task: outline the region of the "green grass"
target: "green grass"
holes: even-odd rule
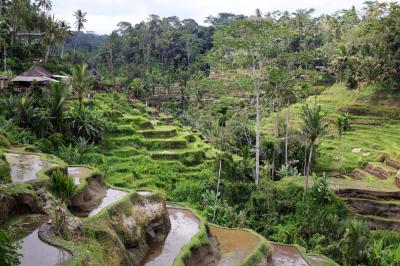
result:
[[[317,102],[327,114],[330,120],[343,113],[342,106],[348,106],[359,105],[368,110],[374,110],[374,112],[351,115],[350,123],[352,124],[352,130],[346,133],[342,141],[344,152],[343,162],[337,159],[338,155],[339,139],[336,130],[332,124],[329,128],[329,133],[318,141],[318,156],[313,169],[320,172],[324,171],[328,172],[342,169],[346,171],[350,171],[355,168],[362,168],[369,162],[374,161],[378,161],[382,155],[387,155],[394,159],[400,159],[400,117],[389,115],[385,112],[379,110],[398,110],[394,112],[400,112],[400,109],[396,101],[400,100],[400,96],[379,90],[376,86],[371,85],[362,87],[360,91],[347,89],[343,84],[336,84],[331,87],[326,89],[321,95],[311,97],[306,101],[310,104]],[[290,126],[295,129],[300,129],[302,124],[301,113],[302,104],[295,104],[290,107],[291,119]],[[265,138],[271,137],[273,133],[275,115],[265,118],[262,122],[262,127]],[[352,148],[361,148],[362,152],[358,153],[352,152]],[[282,116],[285,114],[286,110],[282,110]]]
[[[106,181],[113,185],[126,188],[138,189],[143,187],[158,188],[166,192],[171,192],[180,180],[195,178],[208,179],[214,176],[213,165],[208,163],[207,159],[215,158],[216,151],[207,144],[203,143],[198,136],[187,128],[184,128],[177,124],[173,126],[164,124],[171,122],[171,118],[162,114],[154,119],[158,120],[157,126],[142,126],[152,120],[139,103],[128,103],[124,97],[104,93],[95,98],[96,106],[100,106],[106,118],[108,114],[113,124],[112,130],[106,134],[103,145],[100,149],[90,153],[90,158],[99,158],[93,161],[101,169],[107,168],[106,175]],[[100,160],[103,155],[110,165],[104,166],[104,160]],[[189,169],[194,165],[200,166],[196,169]],[[155,110],[150,110],[153,114]]]
[[[394,183],[394,179],[381,180],[376,178],[369,180],[356,180],[349,177],[345,177],[343,178],[329,178],[328,183],[329,187],[334,190],[345,189],[352,189],[373,191],[384,192],[395,192],[400,190],[396,187]],[[306,178],[304,177],[298,177],[294,178],[286,177],[280,181],[283,186],[287,183],[294,183],[304,187]],[[310,184],[312,184],[311,177],[310,179]]]

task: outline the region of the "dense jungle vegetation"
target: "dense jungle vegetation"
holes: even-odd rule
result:
[[[342,265],[400,265],[400,235],[397,231],[369,229],[366,221],[349,211],[344,200],[336,195],[332,184],[342,180],[337,175],[345,176],[370,162],[378,162],[383,155],[400,160],[400,4],[367,1],[362,10],[350,9],[318,16],[311,10],[264,12],[258,9],[252,16],[226,13],[210,16],[201,24],[192,19],[152,16],[136,25],[122,21],[112,33],[102,36],[84,32],[87,15],[82,9],[75,12],[76,23],[71,26],[51,15],[52,1],[0,0],[0,39],[1,77],[12,77],[38,64],[55,73],[70,76],[70,80],[42,86],[34,82],[26,92],[19,93],[9,90],[0,91],[0,155],[12,143],[27,144],[33,149],[58,156],[67,163],[92,165],[104,172],[107,182],[117,187],[134,188],[154,188],[166,193],[168,200],[188,203],[215,224],[235,228],[251,228],[272,241],[301,245],[309,251],[323,254]],[[16,247],[7,232],[0,230],[0,259],[8,260],[6,265],[15,265]],[[41,33],[38,41],[21,41],[21,32]],[[10,179],[2,157],[0,163],[0,184]],[[369,184],[376,189],[390,184],[374,180]],[[162,125],[151,124],[154,118],[166,122]],[[368,153],[351,152],[355,148],[364,148]],[[146,106],[155,102],[156,107]]]

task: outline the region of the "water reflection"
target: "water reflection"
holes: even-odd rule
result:
[[[97,214],[102,210],[107,207],[120,200],[126,195],[127,195],[127,192],[119,190],[112,189],[108,189],[106,192],[106,195],[102,200],[99,206],[91,211],[89,214],[89,217],[93,216]]]
[[[56,165],[56,163],[54,163],[42,160],[39,155],[32,154],[6,153],[5,154],[6,159],[10,166],[11,170],[11,177],[13,182],[19,183],[29,181],[38,178],[37,173],[41,170],[48,167]]]
[[[211,226],[210,229],[212,234],[217,237],[219,244],[220,251],[221,257],[217,265],[220,266],[225,266],[238,265],[249,255],[253,252],[261,240],[255,235],[249,232],[241,230],[235,230],[222,228],[214,226]]]
[[[168,210],[171,226],[170,232],[164,242],[158,244],[151,247],[151,249],[142,262],[142,265],[153,266],[165,266],[172,265],[175,259],[180,252],[183,246],[190,242],[192,238],[199,230],[199,220],[191,211],[183,209],[169,207]]]
[[[304,260],[299,251],[296,247],[277,244],[272,244],[272,255],[273,265],[278,266],[308,266],[309,264]]]
[[[54,266],[63,265],[71,257],[70,253],[64,250],[47,244],[40,240],[38,236],[38,229],[37,229],[21,240],[22,247],[17,251],[23,255],[20,259],[20,264],[23,266]]]

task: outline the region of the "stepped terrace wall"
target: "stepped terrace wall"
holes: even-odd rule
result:
[[[165,204],[165,199],[164,195],[160,193],[156,193],[146,196],[142,196],[135,192],[131,192],[120,201],[104,209],[97,215],[87,218],[80,219],[83,221],[80,237],[73,238],[68,241],[54,235],[50,235],[44,236],[49,243],[60,246],[70,251],[74,255],[67,265],[138,265],[142,259],[147,253],[152,244],[164,240],[170,228],[170,224]]]

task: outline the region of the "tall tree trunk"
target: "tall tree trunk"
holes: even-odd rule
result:
[[[75,40],[73,52],[73,57],[75,57],[75,54],[78,40],[80,31],[78,30]]]
[[[6,47],[5,44],[3,48],[4,54],[4,60],[3,58],[4,62],[3,60],[4,66],[4,72],[8,71],[7,70],[7,58]]]
[[[260,184],[259,183],[259,179],[260,163],[260,102],[259,91],[257,87],[256,92],[256,148],[256,185]]]
[[[304,148],[304,161],[303,172],[303,176],[306,176],[307,162],[307,145],[305,145]]]
[[[344,152],[345,141],[345,137],[344,132],[342,138],[343,138],[341,142],[341,153],[340,155],[341,165],[342,163],[341,168],[343,164]]]
[[[110,55],[110,70],[113,82],[114,87],[116,85],[116,81],[114,73],[113,60],[113,55],[112,44],[110,43],[109,53]]]
[[[255,182],[257,186],[259,183],[260,161],[260,99],[259,84],[257,79],[256,70],[256,58],[253,58],[252,71],[253,84],[256,95],[256,143],[255,147],[256,151],[256,156],[255,177]]]
[[[314,142],[311,142],[310,147],[308,163],[307,167],[306,180],[305,191],[307,190],[308,186],[309,180],[311,169],[313,153],[314,146]]]
[[[63,39],[62,47],[61,52],[61,56],[60,56],[62,60],[64,58],[64,54],[65,44],[65,39]]]
[[[45,62],[47,62],[50,54],[52,42],[50,42],[47,48],[46,54],[45,57]]]
[[[338,148],[338,152],[337,157],[340,162],[341,150],[341,141],[342,137],[340,133],[339,134],[339,139]]]
[[[217,204],[219,193],[220,183],[221,177],[222,161],[222,155],[219,162],[218,178],[217,185],[217,190],[215,198],[214,207],[212,222],[214,221],[216,214],[216,210]]]
[[[271,168],[271,180],[274,180],[275,174],[275,163],[276,159],[275,152],[273,154]]]
[[[288,163],[288,143],[289,127],[289,122],[290,110],[290,106],[288,102],[286,117],[286,124],[285,141],[285,164],[287,167]]]

